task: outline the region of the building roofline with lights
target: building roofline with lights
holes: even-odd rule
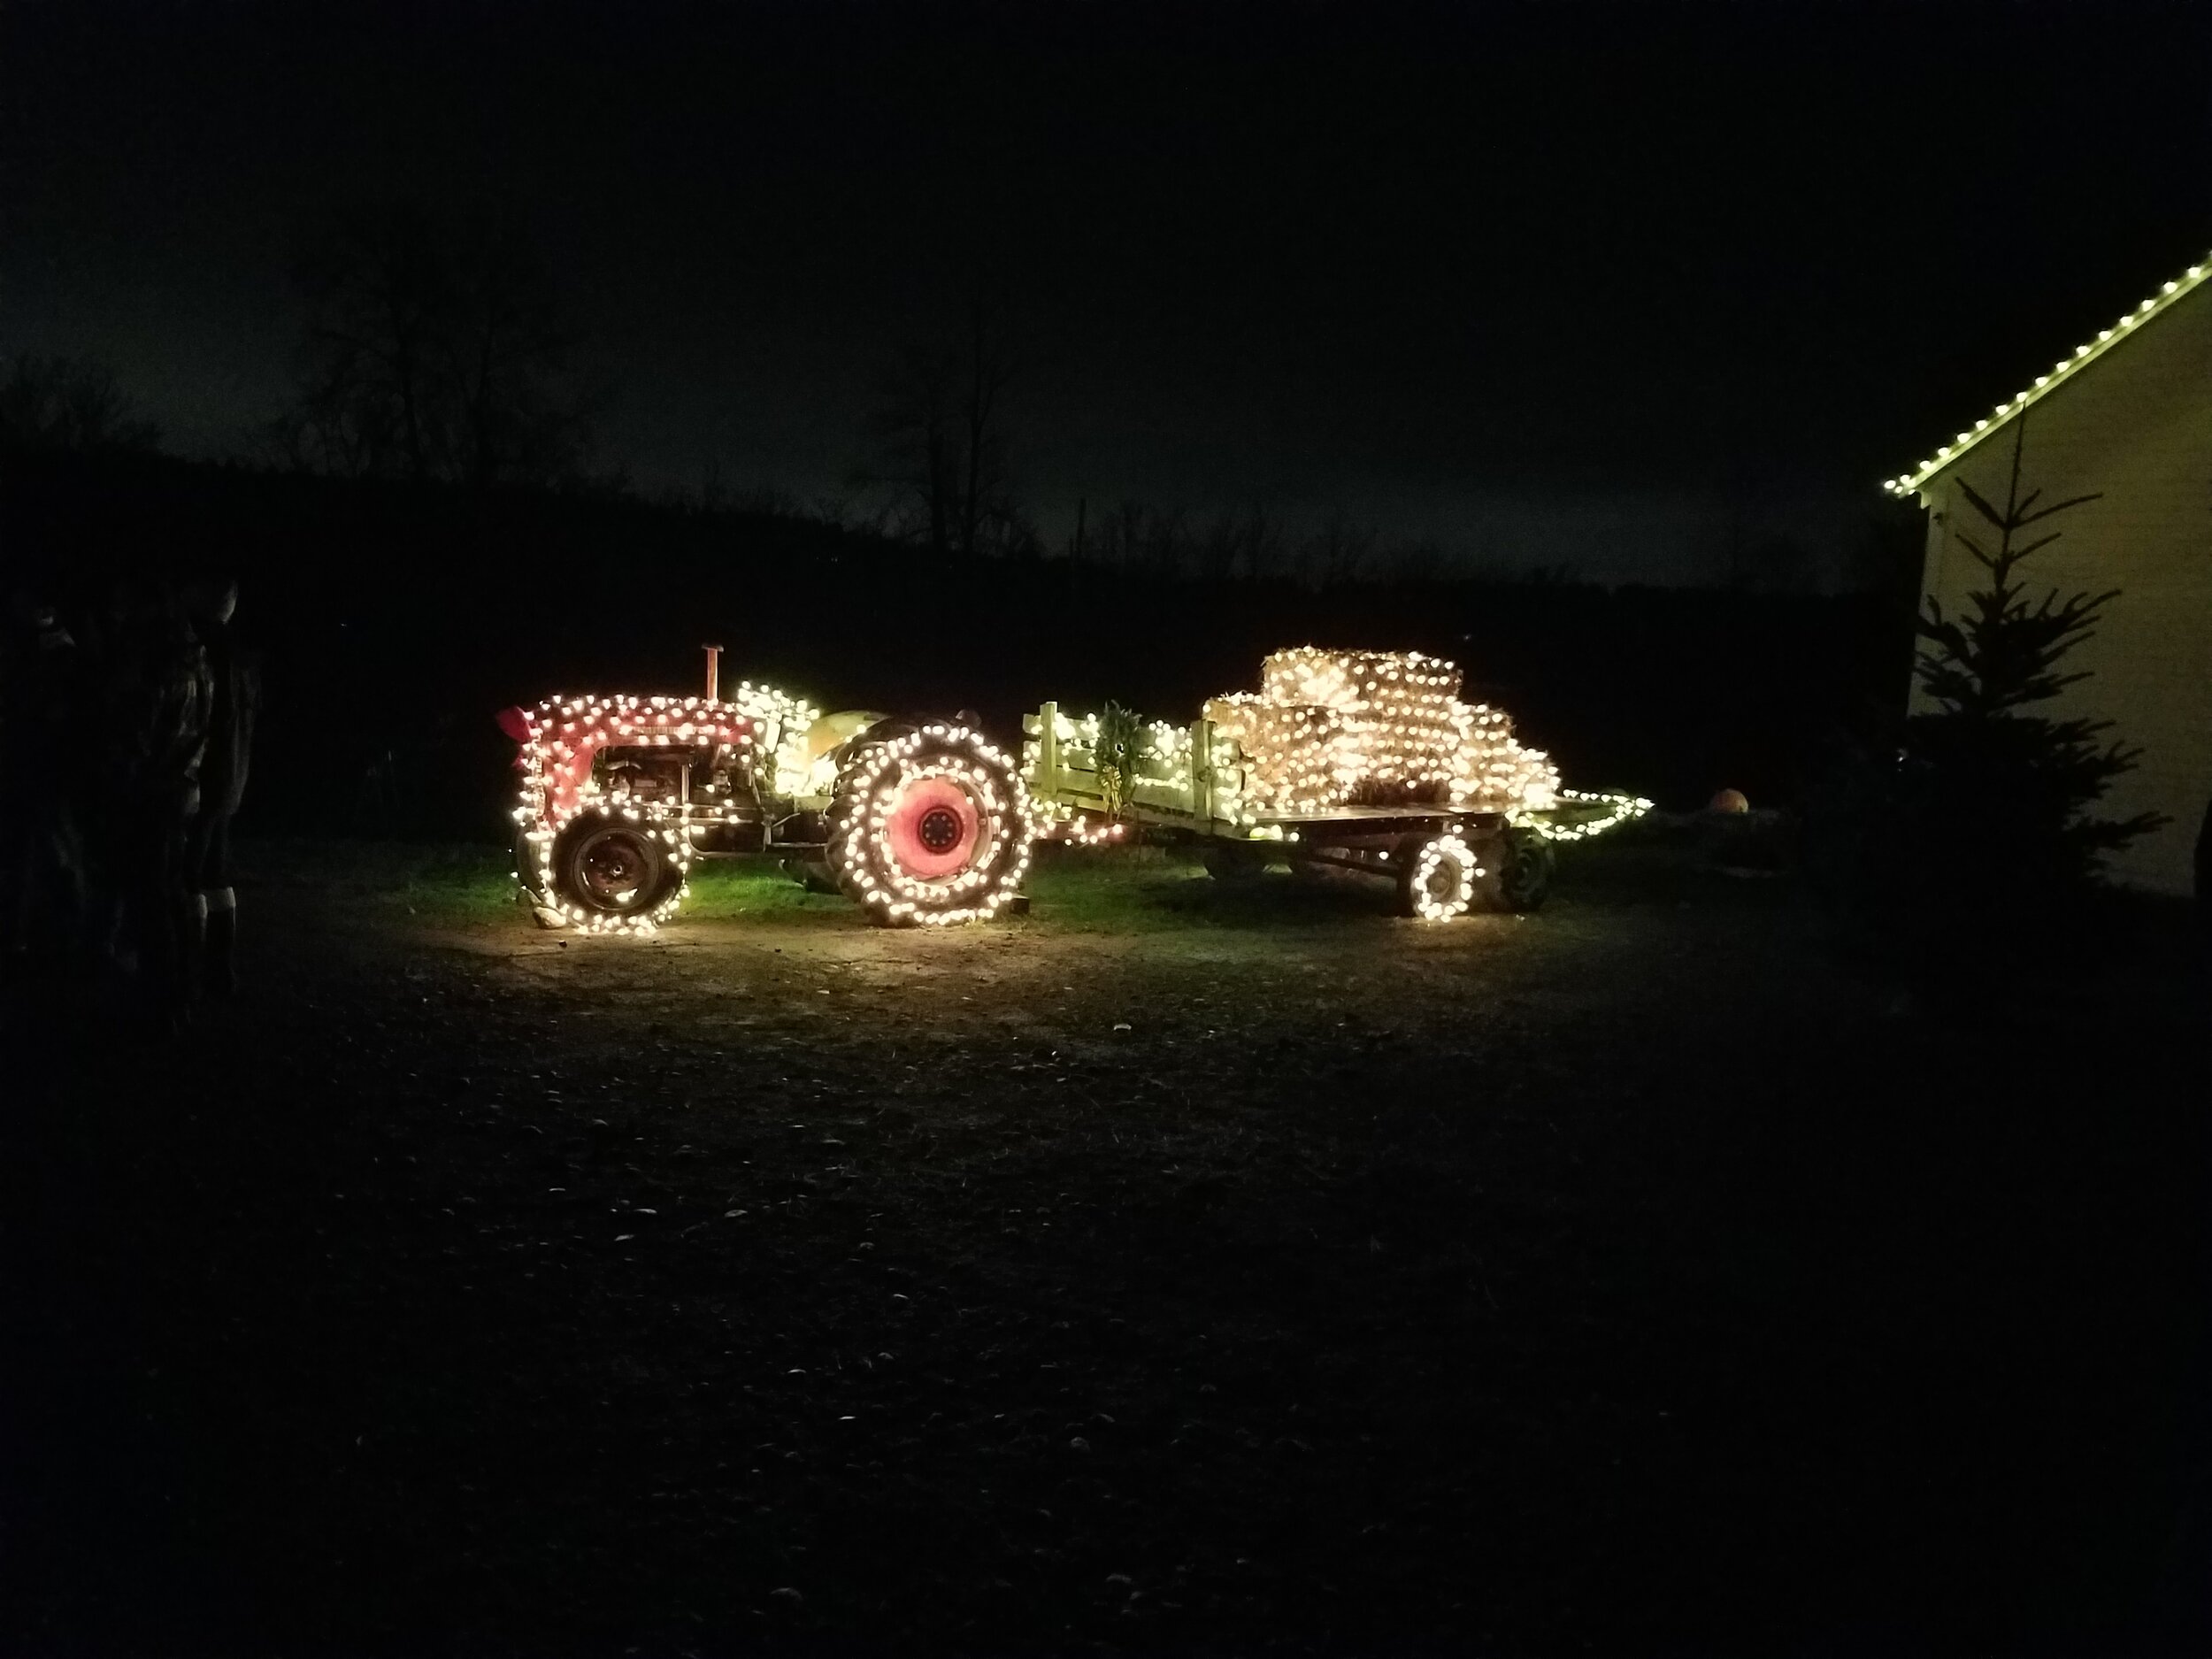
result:
[[[2181,276],[2163,284],[2160,291],[2085,343],[2025,388],[1924,460],[1901,475],[1883,481],[1883,489],[1900,498],[1912,493],[2032,405],[2071,380],[2115,345],[2138,333],[2142,326],[2212,277],[2212,254],[2191,267]]]

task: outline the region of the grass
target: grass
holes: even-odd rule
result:
[[[1032,903],[1029,925],[1048,933],[1127,933],[1173,931],[1196,927],[1310,921],[1314,915],[1302,901],[1317,895],[1295,889],[1285,872],[1272,870],[1251,884],[1226,887],[1207,876],[1194,847],[1133,846],[1106,849],[1042,849],[1027,886]],[[1378,882],[1369,896],[1374,915],[1388,914],[1387,896]]]
[[[1045,934],[1147,934],[1200,929],[1265,930],[1392,919],[1394,910],[1386,883],[1353,875],[1297,882],[1279,866],[1248,882],[1226,886],[1208,876],[1195,845],[1138,845],[1100,849],[1041,845],[1025,887],[1032,908],[1013,924]],[[311,887],[351,902],[448,926],[478,926],[511,919],[518,909],[511,859],[504,849],[488,845],[266,840],[250,844],[242,854],[250,881],[290,888]],[[854,906],[840,895],[809,892],[771,856],[705,859],[695,866],[677,922],[850,918]],[[1702,896],[1752,896],[1709,880],[1674,837],[1634,827],[1594,842],[1560,848],[1562,875],[1569,891],[1609,895],[1689,886]]]
[[[1051,933],[1138,933],[1208,926],[1300,925],[1334,916],[1389,916],[1388,893],[1382,882],[1331,881],[1310,892],[1275,870],[1248,886],[1225,889],[1206,875],[1195,849],[1154,846],[1081,850],[1045,846],[1025,886],[1033,906],[1024,925]],[[506,918],[518,909],[511,862],[503,849],[488,846],[287,841],[256,842],[243,855],[250,879],[292,887],[311,887],[352,902],[448,926],[476,926]],[[849,917],[854,906],[841,895],[810,893],[770,856],[707,859],[695,865],[678,921]]]
[[[251,880],[288,887],[311,887],[352,902],[448,926],[478,925],[511,918],[519,909],[511,858],[503,849],[488,845],[287,840],[253,842],[241,855]],[[769,858],[744,858],[703,862],[695,871],[682,917],[704,919],[849,910],[849,902],[837,895],[810,894]]]
[[[454,925],[487,921],[512,912],[516,904],[511,861],[503,849],[485,845],[283,839],[250,841],[239,849],[248,885],[312,890],[343,900]]]

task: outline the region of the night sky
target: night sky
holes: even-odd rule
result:
[[[0,348],[104,357],[183,454],[229,453],[285,402],[300,324],[287,274],[302,229],[346,205],[406,198],[523,227],[546,254],[611,392],[601,447],[644,488],[772,486],[803,499],[841,489],[869,456],[878,373],[902,341],[942,326],[979,280],[1002,296],[1022,348],[1010,426],[1021,490],[1056,544],[1075,506],[1136,496],[1201,512],[1260,501],[1295,524],[1338,507],[1395,534],[1432,533],[1469,560],[1511,568],[1563,562],[1601,580],[1709,580],[1731,518],[1837,560],[1888,513],[1876,487],[2212,248],[2212,5],[1140,6],[1056,0],[997,6],[170,4],[12,0],[5,19]]]

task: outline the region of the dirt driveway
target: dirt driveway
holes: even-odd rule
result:
[[[247,891],[248,995],[169,1048],[18,1033],[61,1057],[17,1119],[12,1654],[1180,1653],[2137,1651],[2193,1632],[2193,1394],[2206,1289],[2199,1110],[2151,1087],[2194,1038],[2184,1015],[2135,997],[2125,1042],[2051,1044],[2048,1022],[1968,1042],[1839,972],[1785,883],[1732,880],[1663,860],[1582,864],[1543,916],[1421,927],[1356,888],[1222,894],[1183,866],[1142,862],[1006,925],[942,933],[871,930],[835,902],[733,899],[649,942],[565,940],[500,907],[403,902],[337,853],[265,859]],[[2109,991],[2062,1009],[2117,1034]]]

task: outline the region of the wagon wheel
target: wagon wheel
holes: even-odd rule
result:
[[[1258,849],[1247,844],[1231,842],[1210,846],[1202,856],[1203,867],[1213,879],[1229,884],[1245,883],[1258,878],[1265,869],[1265,855]]]
[[[1471,906],[1484,872],[1475,853],[1456,832],[1432,836],[1409,835],[1393,855],[1398,865],[1398,906],[1401,915],[1425,920],[1445,921],[1464,913]]]
[[[680,885],[682,876],[657,831],[637,822],[587,812],[565,828],[553,843],[552,879],[558,902],[581,910],[591,919],[634,919],[649,918]]]
[[[1541,908],[1550,894],[1555,868],[1555,856],[1550,841],[1533,827],[1518,826],[1509,829],[1486,850],[1498,865],[1492,879],[1491,895],[1499,909],[1527,914]]]
[[[828,868],[841,888],[884,926],[947,925],[994,916],[1013,897],[1030,864],[1032,831],[1027,791],[1014,764],[978,733],[961,726],[929,725],[890,733],[856,746],[840,772],[829,813]]]

